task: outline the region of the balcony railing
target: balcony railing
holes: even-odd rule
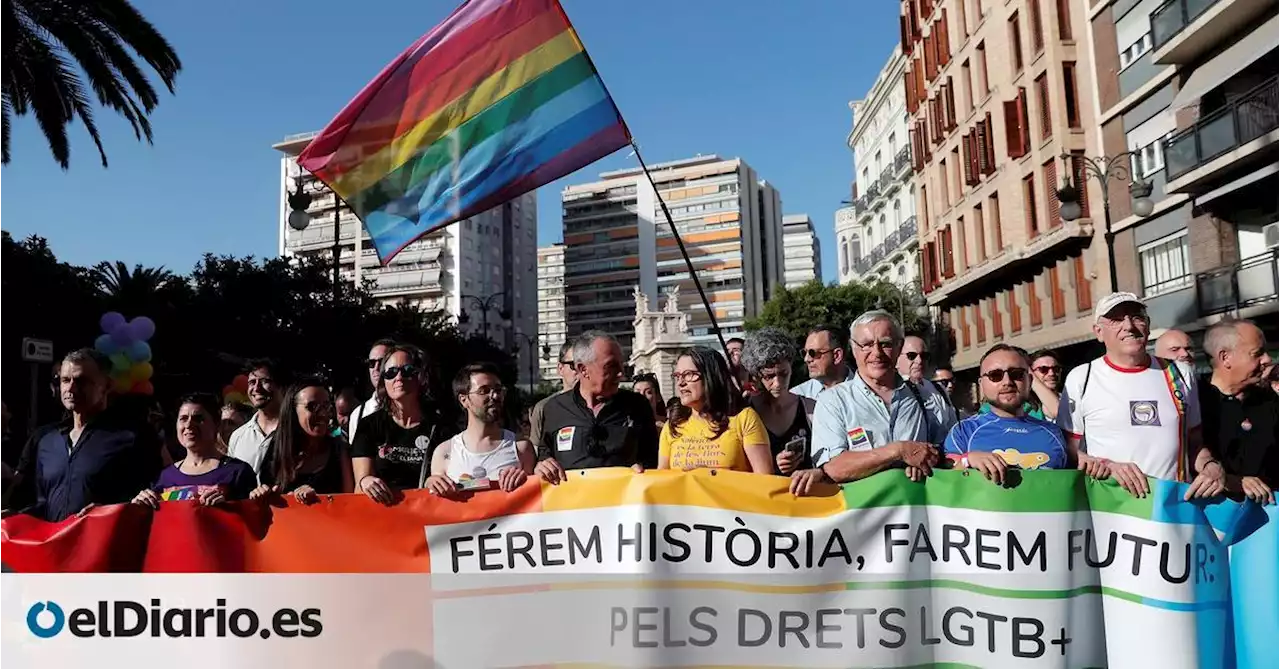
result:
[[[902,238],[900,243],[904,243],[918,235],[917,219],[914,215],[907,218],[899,227],[898,232]]]
[[[1248,93],[1232,101],[1225,107],[1202,118],[1192,126],[1172,137],[1164,143],[1165,166],[1170,181],[1225,153],[1276,129],[1278,125],[1277,106],[1277,84],[1280,78],[1273,77]]]
[[[862,275],[869,271],[871,264],[867,257],[860,257],[862,258],[855,259],[853,263],[853,269],[858,275]]]
[[[1218,0],[1171,0],[1153,11],[1149,17],[1152,37],[1153,49],[1158,49],[1169,41],[1209,8],[1218,2]]]
[[[866,195],[864,196],[869,202],[880,196],[882,193],[882,185],[880,180],[875,180],[868,188]]]
[[[1196,275],[1196,289],[1199,312],[1202,317],[1227,312],[1235,312],[1248,307],[1276,300],[1278,283],[1277,250],[1273,248],[1267,253],[1249,258],[1234,264]]]
[[[906,169],[910,167],[911,163],[910,147],[904,147],[896,154],[893,164],[893,170],[897,173],[901,174]]]

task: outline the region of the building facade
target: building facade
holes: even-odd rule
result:
[[[652,299],[677,290],[681,310],[690,314],[690,338],[697,344],[715,344],[716,336],[657,198],[659,192],[666,203],[726,339],[743,331],[744,320],[757,314],[782,276],[781,195],[743,160],[701,156],[653,165],[650,169],[657,191],[639,168],[602,173],[596,182],[569,186],[562,192],[565,257],[564,271],[567,336],[572,337],[586,330],[601,329],[618,337],[629,356],[634,335],[635,288]]]
[[[544,356],[540,367],[541,379],[555,383],[559,382],[558,372],[559,352],[567,337],[565,304],[564,277],[565,248],[563,244],[554,244],[550,246],[538,247],[537,274],[537,296],[538,334],[540,345],[547,347],[549,355]]]
[[[408,303],[429,311],[443,311],[458,319],[463,331],[479,334],[486,320],[492,341],[510,350],[516,348],[516,332],[533,334],[537,326],[537,286],[535,282],[537,209],[535,194],[531,192],[483,213],[434,232],[409,244],[384,267],[380,265],[369,237],[354,214],[344,204],[337,208],[341,280],[354,286],[369,282],[373,295],[384,304]],[[335,197],[297,166],[296,157],[316,133],[289,136],[272,147],[281,152],[279,223],[279,252],[281,256],[316,257],[333,262]],[[300,178],[306,192],[321,192],[309,205],[312,221],[304,230],[295,230],[288,225],[288,194],[297,190]],[[519,346],[520,379],[527,380],[529,366],[527,346]],[[490,306],[486,319],[481,305]]]
[[[1128,151],[1131,177],[1150,183],[1153,211],[1146,217],[1134,216],[1126,179],[1109,182],[1119,287],[1145,297],[1154,328],[1178,327],[1199,338],[1207,326],[1227,315],[1255,319],[1276,342],[1277,238],[1277,49],[1280,37],[1276,0],[1206,0],[1201,2],[1109,1],[1095,2],[1088,18],[1097,86],[1093,96],[1099,120],[1098,139],[1106,155],[1120,157]]]
[[[1081,100],[1094,84],[1086,36],[1088,22],[1081,3],[1064,0],[905,0],[900,4],[903,52],[908,61],[902,81],[911,120],[910,138],[922,249],[922,284],[930,305],[940,311],[954,336],[952,361],[957,370],[973,370],[985,349],[1000,341],[1028,349],[1058,348],[1068,366],[1096,355],[1091,316],[1094,300],[1109,287],[1099,188],[1095,182],[1080,182],[1084,156],[1098,154],[1095,109]],[[1061,219],[1056,191],[1069,170],[1083,191],[1082,215],[1072,222]]]
[[[836,214],[839,273],[841,282],[878,280],[907,287],[917,281],[919,241],[908,134],[907,112],[902,84],[907,60],[898,45],[864,98],[850,103],[854,126],[847,138],[847,145],[853,153],[856,178],[850,206]]]
[[[815,280],[822,281],[821,252],[820,243],[810,217],[806,214],[783,215],[782,223],[783,283],[789,289],[793,289]]]

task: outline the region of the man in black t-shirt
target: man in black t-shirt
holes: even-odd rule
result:
[[[536,474],[553,485],[568,480],[564,470],[631,465],[637,472],[656,466],[658,438],[651,405],[641,394],[620,388],[623,367],[621,347],[613,336],[593,330],[578,337],[573,344],[573,359],[578,372],[578,381],[573,390],[549,397],[544,408],[542,427],[532,439],[538,446]]]
[[[1199,395],[1204,440],[1214,451],[1215,457],[1222,462],[1227,474],[1225,484],[1229,492],[1240,494],[1261,503],[1269,503],[1278,485],[1278,431],[1280,427],[1277,420],[1278,404],[1276,393],[1258,385],[1265,367],[1271,362],[1264,335],[1256,325],[1247,321],[1227,320],[1214,325],[1205,334],[1204,347],[1213,368],[1212,375],[1200,378]]]

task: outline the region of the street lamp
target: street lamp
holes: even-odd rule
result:
[[[296,190],[288,195],[287,200],[291,210],[287,218],[287,224],[293,229],[299,231],[305,230],[314,219],[308,210],[315,196],[332,194],[334,198],[333,220],[334,234],[332,253],[333,259],[332,296],[334,305],[338,303],[340,287],[340,257],[341,253],[340,230],[340,200],[335,192],[327,188],[318,180],[312,180],[310,192],[305,187],[301,170],[295,178]]]
[[[484,337],[489,339],[489,312],[494,310],[501,319],[501,327],[505,329],[511,326],[510,313],[498,306],[498,299],[505,296],[505,291],[500,291],[491,295],[485,296],[476,296],[463,293],[460,297],[463,302],[470,300],[481,311],[481,330]],[[469,315],[464,308],[459,312],[458,321],[460,325],[466,325],[471,320]]]
[[[1118,292],[1117,266],[1114,245],[1115,234],[1112,229],[1109,194],[1109,181],[1113,178],[1123,181],[1130,181],[1129,188],[1132,200],[1132,212],[1140,217],[1147,217],[1153,210],[1154,204],[1150,197],[1153,184],[1134,177],[1129,161],[1135,152],[1125,152],[1112,157],[1101,156],[1096,158],[1065,153],[1061,155],[1064,165],[1063,187],[1056,192],[1060,204],[1060,214],[1063,220],[1070,222],[1079,219],[1083,213],[1080,193],[1073,181],[1073,158],[1079,157],[1082,162],[1082,177],[1092,176],[1099,182],[1103,198],[1104,228],[1104,237],[1107,248],[1110,277],[1111,293]]]
[[[529,374],[529,392],[531,396],[534,393],[535,389],[537,361],[537,346],[539,339],[537,334],[531,335],[518,331],[512,333],[517,337],[524,339],[528,347],[529,353],[528,360]],[[544,360],[549,359],[551,350],[549,345],[543,343],[541,350]],[[518,359],[520,348],[518,340],[512,347],[513,356],[515,354],[518,363]]]

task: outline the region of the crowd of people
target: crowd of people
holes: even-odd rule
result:
[[[496,367],[482,361],[463,366],[452,382],[450,402],[466,417],[464,426],[447,418],[454,408],[429,395],[427,354],[411,344],[381,339],[367,354],[371,396],[363,402],[349,391],[333,392],[321,378],[291,379],[271,360],[252,360],[247,367],[249,408],[221,404],[212,394],[182,397],[173,429],[181,451],[171,454],[150,430],[111,411],[107,361],[90,348],[73,351],[61,361],[56,381],[66,418],[36,431],[25,444],[5,507],[57,522],[97,505],[129,502],[157,509],[166,501],[193,500],[206,505],[287,495],[304,504],[332,494],[357,492],[382,505],[397,504],[406,490],[421,489],[446,497],[483,489],[515,490],[533,476],[556,486],[569,481],[569,470],[627,466],[634,471],[720,469],[787,477],[794,496],[819,495],[823,485],[850,483],[892,468],[919,483],[939,468],[967,469],[999,485],[1009,484],[1014,470],[1078,469],[1097,479],[1111,478],[1135,497],[1150,494],[1149,478],[1188,482],[1187,499],[1221,496],[1270,503],[1278,483],[1276,370],[1261,330],[1249,321],[1225,320],[1207,329],[1202,347],[1213,371],[1198,377],[1190,363],[1197,354],[1185,333],[1167,331],[1149,355],[1150,319],[1140,297],[1117,292],[1097,302],[1093,329],[1105,355],[1068,371],[1053,350],[1031,352],[998,342],[980,358],[975,395],[958,385],[954,369],[931,363],[925,340],[906,334],[892,314],[870,310],[845,327],[815,327],[798,351],[790,334],[768,327],[727,343],[725,354],[697,345],[678,355],[671,380],[676,396],[664,401],[658,377],[644,373],[625,383],[623,351],[612,335],[587,331],[560,348],[557,371],[564,387],[530,408],[526,427],[505,425],[507,390]],[[809,379],[792,384],[796,359],[802,360]]]

